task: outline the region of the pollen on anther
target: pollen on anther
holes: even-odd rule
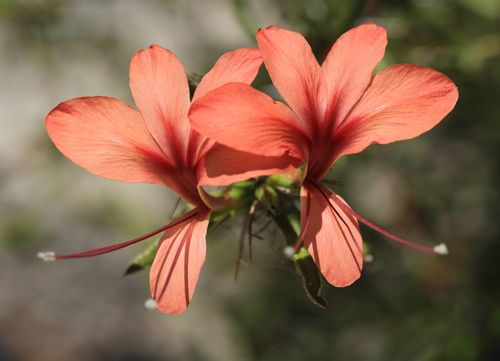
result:
[[[56,259],[55,253],[53,252],[38,252],[37,257],[42,259],[43,261],[47,262],[51,261],[55,261]]]
[[[157,309],[157,305],[156,301],[151,298],[147,300],[146,300],[144,304],[144,307],[148,310],[152,310]]]
[[[433,247],[433,248],[436,254],[442,255],[446,255],[448,254],[448,250],[446,245],[443,243],[440,244]]]

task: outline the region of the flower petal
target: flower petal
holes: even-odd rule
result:
[[[387,39],[387,33],[384,27],[377,27],[374,23],[361,25],[345,33],[336,41],[322,65],[324,72],[328,90],[328,112],[325,132],[330,132],[336,129],[345,116],[361,97],[370,83],[374,69],[384,56]]]
[[[149,133],[139,112],[114,98],[100,97],[86,97],[74,99],[61,103],[49,113],[45,121],[48,134],[54,143],[61,152],[75,163],[92,173],[105,178],[127,182],[140,182],[160,184],[164,184],[164,174],[173,168]]]
[[[132,59],[130,69],[130,85],[136,103],[150,133],[173,164],[178,166],[186,164],[188,140],[191,128],[187,116],[190,103],[188,82],[182,65],[177,59],[173,53],[157,45],[152,45],[149,49],[137,52]]]
[[[259,49],[244,48],[229,52],[220,57],[214,66],[203,78],[199,84],[193,96],[192,102],[201,97],[210,91],[230,82],[241,82],[249,85],[255,78],[262,63],[262,59]],[[205,149],[209,149],[211,144],[206,144],[206,137],[193,130],[190,135],[189,148],[190,150],[188,154],[197,156],[198,158],[202,155],[198,151],[203,144]],[[193,163],[198,159],[189,159]]]
[[[353,217],[346,213],[329,198],[332,192],[319,183],[312,183],[306,180],[302,186],[301,195],[302,208],[301,213],[301,227],[304,233],[304,244],[328,282],[337,287],[344,287],[351,284],[360,277],[362,266],[362,240],[357,220]]]
[[[175,314],[179,314],[186,310],[192,298],[206,254],[206,243],[205,239],[211,211],[205,207],[198,207],[183,216],[186,220],[165,232],[160,241],[155,259],[152,265],[150,275],[150,286],[152,298],[157,302],[157,306],[160,311]],[[197,217],[191,218],[193,213],[197,213]]]
[[[192,104],[189,115],[193,128],[199,132],[227,146],[241,151],[273,157],[279,157],[284,155],[302,160],[306,159],[310,141],[303,131],[297,118],[289,108],[280,102],[275,102],[268,96],[243,83],[229,83],[208,93]]]
[[[264,30],[260,29],[256,36],[265,64],[273,83],[279,92],[303,123],[304,129],[308,129],[308,134],[312,137],[320,136],[318,126],[323,122],[327,105],[327,89],[323,71],[315,58],[309,45],[301,34],[272,26]]]
[[[203,78],[199,84],[195,92],[192,100],[193,102],[197,99],[203,96],[210,91],[230,82],[239,82],[247,84],[251,84],[256,76],[262,63],[262,57],[258,49],[248,48],[242,48],[227,53],[220,57],[214,66]]]
[[[197,164],[197,176],[200,185],[223,186],[242,181],[258,176],[286,173],[292,171],[300,166],[301,162],[300,160],[286,156],[278,157],[269,157],[240,151],[230,148],[218,143],[216,143],[206,154],[202,161]]]
[[[372,143],[386,144],[395,141],[413,138],[429,130],[442,120],[453,108],[458,98],[458,91],[454,83],[442,73],[429,68],[413,65],[400,64],[388,68],[376,74],[371,84],[359,102],[352,110],[348,117],[340,127],[334,138],[334,142],[339,145],[335,152],[339,156],[345,154],[351,154],[360,152]]]

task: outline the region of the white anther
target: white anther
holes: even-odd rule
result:
[[[51,261],[55,261],[56,259],[55,253],[53,252],[38,252],[37,257],[40,258],[46,262]]]
[[[443,243],[440,244],[433,247],[433,248],[436,254],[442,255],[446,255],[448,254],[448,250],[446,245]]]
[[[368,254],[363,257],[364,262],[369,263],[373,262],[374,260],[374,256],[372,254]]]
[[[284,248],[283,251],[284,256],[289,259],[292,259],[295,254],[295,251],[293,247],[292,246],[288,246]]]
[[[151,298],[147,300],[146,300],[144,304],[144,307],[148,310],[152,310],[157,309],[157,305],[156,301]]]

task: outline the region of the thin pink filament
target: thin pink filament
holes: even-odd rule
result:
[[[199,213],[194,213],[186,217],[182,217],[152,232],[138,238],[125,242],[92,250],[74,254],[60,256],[56,254],[55,259],[58,260],[80,258],[90,257],[108,253],[117,250],[121,249],[133,244],[140,242],[153,236],[177,225],[183,222],[196,216]]]
[[[424,252],[435,254],[435,249],[426,247],[413,243],[398,236],[380,227],[369,221],[352,210],[352,209],[339,199],[337,195],[333,193],[331,198],[323,192],[323,191],[318,185],[313,182],[309,182],[312,184],[318,189],[329,202],[332,201],[337,205],[345,212],[349,214],[368,226],[386,236],[406,245]]]

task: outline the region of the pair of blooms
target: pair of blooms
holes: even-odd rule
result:
[[[289,172],[306,162],[301,191],[301,231],[296,248],[303,242],[327,281],[337,287],[347,286],[360,277],[362,266],[362,240],[357,221],[361,221],[394,238],[358,215],[337,195],[319,182],[337,159],[343,155],[358,153],[372,143],[386,143],[415,137],[430,129],[452,110],[458,98],[458,92],[454,83],[444,75],[432,69],[411,65],[396,65],[371,75],[384,54],[388,38],[385,29],[374,24],[363,24],[347,32],[338,39],[320,67],[307,42],[300,34],[272,26],[257,33],[258,49],[239,49],[223,55],[200,82],[191,101],[188,82],[182,65],[170,51],[154,45],[133,55],[130,70],[130,85],[138,111],[114,98],[100,97],[78,98],[61,103],[45,118],[48,134],[60,151],[78,165],[101,177],[127,182],[142,182],[166,185],[195,208],[170,224],[146,236],[118,245],[69,256],[56,256],[50,252],[39,255],[46,260],[92,256],[121,248],[164,231],[150,273],[151,294],[161,311],[176,314],[183,312],[190,302],[205,259],[205,239],[211,211],[225,208],[231,200],[214,198],[203,190],[202,185],[226,185],[254,177]],[[275,101],[250,86],[263,61],[275,86],[288,105]],[[439,254],[441,249],[421,249]]]

